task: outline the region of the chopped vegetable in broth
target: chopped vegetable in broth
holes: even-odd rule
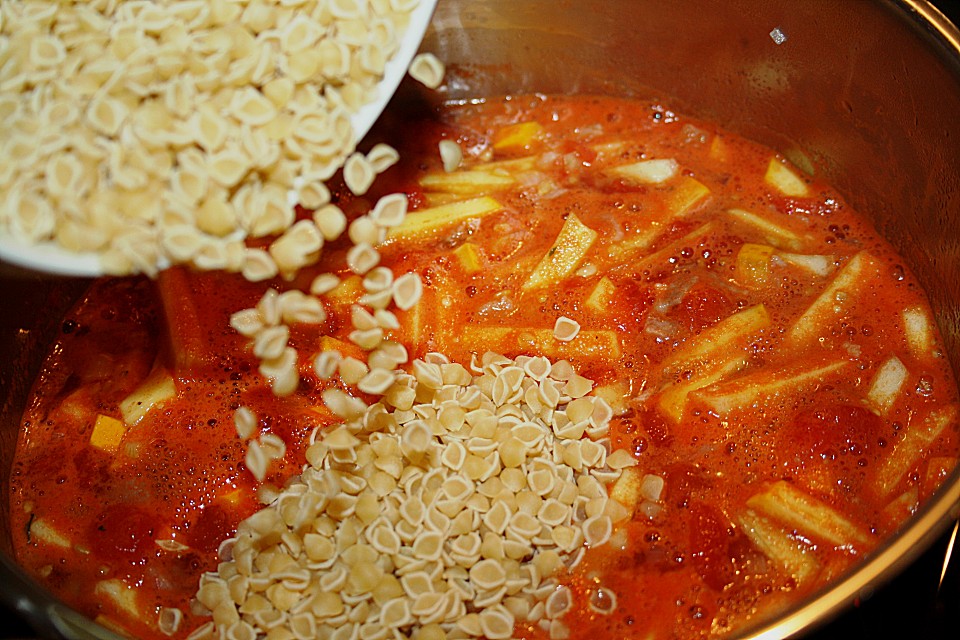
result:
[[[769,149],[654,103],[606,97],[519,96],[444,106],[428,119],[387,123],[402,157],[362,196],[334,188],[330,208],[298,214],[334,231],[320,262],[291,279],[251,283],[234,274],[168,269],[153,279],[98,280],[65,320],[24,415],[10,497],[18,561],[59,597],[116,631],[135,637],[698,638],[726,636],[811,594],[871,553],[932,495],[955,466],[959,444],[955,383],[924,293],[889,245],[830,188]]]

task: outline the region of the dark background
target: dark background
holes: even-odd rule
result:
[[[960,539],[956,544],[945,579],[940,585],[940,578],[952,531],[949,530],[914,563],[892,582],[876,591],[873,596],[853,607],[832,622],[808,636],[812,640],[846,639],[921,638],[928,640],[955,640],[960,637]],[[30,638],[34,631],[11,609],[0,602],[0,638]],[[955,24],[960,25],[960,0],[932,0]]]

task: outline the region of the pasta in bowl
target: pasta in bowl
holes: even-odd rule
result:
[[[140,481],[135,468],[159,470],[153,491],[176,496],[168,507],[104,508],[75,540],[42,512],[29,527],[38,548],[45,533],[88,558],[116,554],[96,576],[104,623],[203,634],[285,629],[377,634],[371,623],[396,624],[404,633],[501,636],[508,628],[539,637],[607,628],[626,635],[652,621],[708,633],[736,633],[752,622],[737,576],[780,579],[758,610],[777,611],[841,576],[859,554],[883,556],[898,505],[910,513],[912,495],[940,504],[945,492],[931,489],[946,473],[955,436],[949,368],[951,332],[918,360],[909,344],[928,344],[933,315],[915,292],[910,275],[836,193],[806,173],[802,157],[758,148],[665,102],[570,99],[516,96],[509,101],[462,107],[400,149],[420,162],[388,169],[383,190],[358,196],[333,188],[347,238],[330,242],[324,252],[335,279],[308,270],[297,279],[253,286],[225,276],[164,272],[157,285],[124,283],[105,297],[130,299],[137,331],[119,330],[90,339],[85,326],[117,320],[79,306],[59,338],[109,355],[67,384],[99,385],[110,371],[117,403],[132,410],[129,417],[75,396],[57,419],[83,414],[94,421],[72,435],[88,453],[72,465],[91,472],[68,488],[97,493],[102,506]],[[273,552],[321,565],[331,544],[360,548],[332,556],[357,571],[308,573]],[[171,587],[169,577],[215,570],[203,583],[180,584],[183,600],[157,600],[150,589]],[[477,529],[481,556],[454,525],[496,506],[495,514]],[[376,213],[377,202],[398,190],[408,196],[404,220]],[[892,449],[924,453],[903,475],[883,468]],[[662,578],[698,596],[671,602],[648,596]],[[897,310],[893,325],[860,321],[878,298]],[[190,435],[171,447],[174,430],[149,427],[167,412]],[[859,492],[892,498],[841,510],[844,496]],[[426,491],[433,508],[422,513],[402,501]],[[721,484],[742,461],[752,470],[742,483]],[[785,275],[797,296],[792,307],[776,293]],[[505,430],[489,427],[490,406],[504,408]],[[909,426],[885,416],[921,405]],[[431,557],[438,548],[447,576],[437,585]],[[449,480],[460,450],[462,444],[464,482]],[[460,49],[441,37],[438,51],[452,61]],[[448,450],[428,482],[417,473]],[[726,172],[751,176],[752,197]],[[294,514],[320,510],[307,532]],[[205,447],[218,452],[206,465],[190,464]],[[397,540],[370,520],[371,513],[390,521]],[[376,463],[407,479],[392,486]],[[462,424],[451,399],[467,396]],[[166,509],[167,522],[190,522],[190,527],[156,527]],[[538,424],[554,396],[548,431]],[[328,497],[312,505],[311,481]],[[792,457],[780,440],[803,443]],[[885,429],[895,431],[890,440],[869,439]],[[155,337],[168,318],[170,340]],[[74,366],[97,358],[63,356]],[[943,303],[927,281],[934,309]],[[920,385],[932,362],[941,368]],[[184,569],[163,570],[176,557]],[[867,344],[891,350],[878,357]]]

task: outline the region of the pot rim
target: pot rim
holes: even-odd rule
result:
[[[954,523],[960,524],[960,464],[939,488],[905,524],[901,530],[890,536],[864,560],[858,563],[838,579],[784,611],[739,632],[736,636],[753,640],[772,640],[800,635],[826,623],[858,601],[867,601],[878,588],[891,580],[908,566]],[[19,567],[7,553],[0,553],[0,600],[26,618],[38,633],[46,637],[111,640],[120,640],[120,636],[62,603]],[[903,22],[924,31],[928,42],[939,47],[938,58],[956,70],[956,80],[960,85],[960,30],[929,0],[886,0],[891,11],[901,14]]]
[[[739,637],[755,640],[773,640],[796,636],[825,624],[849,607],[869,599],[877,589],[893,578],[911,564],[952,524],[960,520],[960,467],[957,467],[938,490],[908,522],[905,528],[889,537],[863,561],[857,564],[842,577],[783,612],[745,630]],[[950,557],[948,552],[946,563]]]

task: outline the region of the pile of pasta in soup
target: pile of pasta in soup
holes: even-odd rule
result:
[[[235,274],[166,269],[155,279],[98,280],[63,322],[23,420],[9,496],[18,561],[59,597],[110,628],[140,638],[701,638],[727,635],[801,600],[868,555],[927,499],[954,469],[959,444],[956,387],[923,291],[887,243],[830,188],[766,148],[653,103],[618,98],[523,96],[446,105],[423,119],[387,127],[402,156],[363,197],[334,187],[329,205],[297,215],[315,220],[326,238],[320,262],[291,276],[252,283]]]

